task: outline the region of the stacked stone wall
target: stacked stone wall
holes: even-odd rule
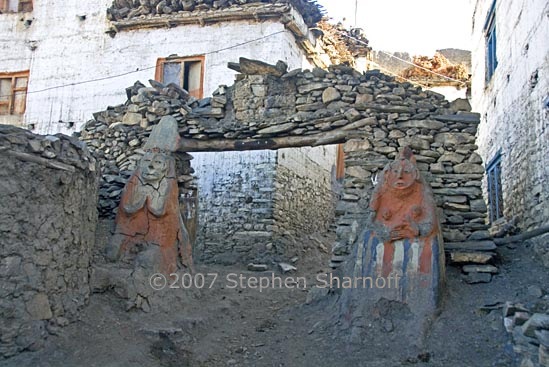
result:
[[[7,357],[24,350],[35,350],[41,347],[49,334],[77,319],[79,309],[87,303],[90,292],[89,282],[90,264],[94,242],[97,217],[97,171],[96,162],[82,142],[62,135],[50,136],[39,136],[18,128],[0,125],[0,199],[2,206],[0,217],[0,356]]]
[[[369,196],[376,177],[386,163],[394,158],[401,147],[410,146],[417,157],[418,166],[433,187],[438,205],[442,212],[441,217],[445,242],[486,239],[486,211],[481,188],[484,171],[482,160],[476,152],[475,136],[480,118],[479,114],[470,112],[470,107],[466,100],[446,101],[442,95],[422,89],[409,83],[401,83],[377,71],[370,71],[362,74],[347,66],[335,66],[328,69],[294,70],[287,72],[283,62],[274,66],[251,60],[241,60],[240,64],[230,66],[241,71],[233,87],[220,86],[211,97],[195,100],[173,85],[165,87],[153,81],[150,88],[138,83],[128,90],[128,102],[96,115],[96,119],[88,123],[81,136],[101,154],[112,144],[111,130],[122,129],[132,131],[139,128],[129,126],[155,124],[164,115],[172,115],[179,123],[179,132],[183,139],[181,149],[187,151],[235,149],[240,150],[277,147],[278,142],[298,141],[316,145],[322,145],[346,141],[344,190],[336,209],[338,239],[334,250],[337,256],[344,255],[353,236],[353,230],[368,213]],[[282,169],[278,175],[278,186],[285,188],[292,175]],[[282,200],[277,213],[278,218],[284,217],[284,205]],[[112,185],[104,179],[102,190],[108,193]],[[127,153],[125,158],[114,158],[116,164],[131,158]],[[190,183],[193,178],[187,175],[181,180]]]
[[[336,202],[336,196],[332,187],[332,169],[335,162],[335,149],[313,148],[312,151],[304,152],[299,149],[286,149],[279,151],[276,169],[274,207],[274,215],[277,233],[282,234],[287,230],[294,234],[304,234],[325,233],[333,222]],[[310,155],[323,155],[327,153],[331,157],[326,160],[331,163],[328,170],[311,159]],[[319,153],[318,149],[327,150]]]
[[[254,151],[250,152],[196,153],[197,181],[200,188],[199,197],[199,219],[198,238],[195,251],[199,259],[205,262],[230,263],[251,261],[263,257],[267,251],[266,245],[272,242],[276,227],[273,215],[274,180],[276,173],[276,151]]]

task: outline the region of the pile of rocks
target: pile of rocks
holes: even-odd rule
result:
[[[227,0],[140,0],[114,0],[111,7],[107,10],[108,20],[118,21],[143,16],[159,16],[187,12],[196,12],[223,9],[231,8],[233,10],[250,6],[257,6],[263,3],[288,3],[295,7],[302,15],[309,26],[313,25],[322,18],[322,11],[320,6],[313,0]]]
[[[122,190],[144,153],[142,148],[151,131],[153,126],[159,122],[162,116],[174,114],[179,120],[183,119],[181,109],[185,114],[192,109],[185,104],[191,99],[185,91],[172,84],[166,87],[151,80],[152,87],[147,88],[139,81],[127,90],[128,99],[125,104],[109,108],[105,111],[94,114],[94,120],[90,120],[79,134],[79,138],[87,145],[100,164],[101,172],[98,207],[100,218],[114,218],[119,203]],[[195,196],[196,186],[193,181],[193,170],[190,166],[191,155],[179,152],[176,156],[178,178],[181,200]]]
[[[520,366],[545,367],[549,366],[549,314],[545,313],[534,313],[522,305],[506,302],[503,309],[504,325],[507,331],[512,335],[513,349],[521,358]]]
[[[0,357],[8,357],[25,350],[35,350],[41,347],[48,335],[57,333],[59,328],[77,319],[79,311],[87,302],[90,294],[89,275],[97,218],[96,204],[97,196],[97,171],[96,162],[82,142],[60,134],[53,136],[38,136],[28,131],[10,126],[0,125],[0,200],[2,204],[2,214],[0,218],[0,230],[3,234],[0,250]]]

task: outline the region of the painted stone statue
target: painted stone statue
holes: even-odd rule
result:
[[[353,287],[341,290],[339,309],[339,315],[349,327],[356,327],[364,332],[364,324],[372,325],[379,321],[384,326],[400,323],[399,333],[409,333],[410,343],[416,343],[425,333],[426,327],[436,314],[444,281],[444,255],[442,239],[437,216],[435,203],[431,189],[421,176],[410,148],[406,146],[394,160],[385,167],[373,192],[370,204],[371,216],[366,220],[365,227],[358,239],[348,260],[342,267],[340,276],[345,276],[354,279],[372,279],[373,286],[365,288]],[[392,317],[386,315],[393,311]],[[359,281],[354,284],[365,284]]]
[[[167,275],[174,273],[182,267],[192,270],[192,252],[191,243],[180,213],[179,204],[179,197],[175,167],[175,161],[172,154],[177,148],[179,138],[176,120],[171,117],[164,117],[153,130],[144,148],[146,152],[140,162],[138,167],[127,183],[123,191],[116,219],[116,228],[115,233],[107,248],[107,257],[112,260],[119,260],[130,263],[138,261],[141,266],[159,271]]]

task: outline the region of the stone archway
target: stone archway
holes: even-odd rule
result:
[[[468,103],[449,103],[443,96],[406,83],[400,83],[378,71],[371,71],[361,74],[347,66],[335,66],[326,71],[321,69],[288,71],[281,61],[276,66],[241,58],[240,63],[229,65],[240,72],[233,86],[222,86],[209,97],[198,101],[188,97],[186,92],[173,85],[164,86],[152,81],[153,87],[147,88],[140,83],[128,89],[128,102],[95,115],[95,119],[85,126],[81,139],[106,158],[115,148],[105,142],[124,134],[133,154],[123,151],[107,160],[122,168],[131,169],[132,156],[139,156],[138,148],[147,137],[147,126],[158,122],[162,116],[171,115],[177,119],[182,140],[179,151],[183,153],[180,186],[184,193],[190,192],[191,174],[188,152],[271,149],[344,143],[346,173],[343,184],[344,191],[336,207],[337,241],[334,247],[333,265],[342,260],[356,236],[356,230],[367,213],[369,197],[377,172],[396,155],[400,147],[409,146],[414,150],[419,168],[433,187],[441,215],[444,238],[448,242],[463,241],[470,237],[481,239],[485,224],[486,208],[482,196],[481,183],[484,171],[481,158],[476,154],[475,135],[480,115],[468,111]],[[117,191],[108,188],[112,182],[119,183],[125,180],[104,176],[104,192],[116,203]],[[128,128],[127,125],[141,125],[143,128]]]

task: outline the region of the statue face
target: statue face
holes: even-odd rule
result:
[[[396,189],[401,190],[405,189],[409,187],[417,180],[418,176],[418,172],[414,164],[409,161],[410,160],[403,159],[396,161],[391,164],[387,173],[387,182],[392,188]]]
[[[147,152],[143,157],[140,163],[141,176],[144,181],[148,183],[156,183],[162,180],[166,176],[168,168],[168,162],[166,158],[163,154],[151,152]]]

